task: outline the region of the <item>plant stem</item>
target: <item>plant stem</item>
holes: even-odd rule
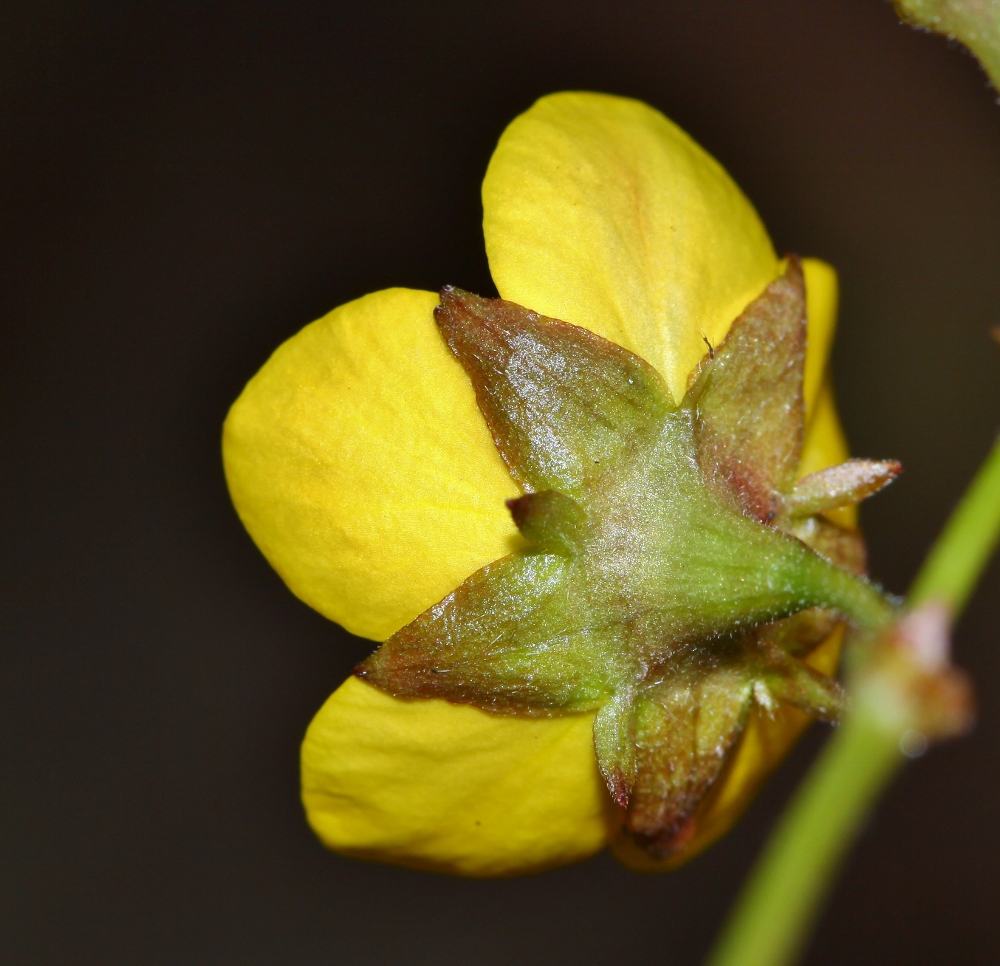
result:
[[[843,852],[853,840],[871,802],[900,765],[899,735],[885,730],[884,722],[874,715],[851,714],[805,780],[771,838],[710,959],[712,966],[771,966],[792,962],[811,926]]]
[[[909,592],[907,603],[913,608],[933,599],[945,603],[955,616],[962,610],[993,550],[1000,527],[1000,440],[998,440],[948,521],[945,528],[928,555]]]
[[[817,584],[823,589],[829,606],[837,610],[856,628],[863,631],[875,631],[891,623],[897,615],[897,605],[874,585],[817,556]]]
[[[862,689],[839,731],[832,737],[786,810],[752,872],[708,961],[709,966],[787,966],[800,950],[845,853],[855,839],[867,812],[904,760],[900,747],[901,732],[897,721],[870,699],[871,689]],[[964,606],[1000,535],[1000,445],[998,441],[953,513],[918,574],[906,603],[912,607],[934,600],[947,604],[954,619]]]

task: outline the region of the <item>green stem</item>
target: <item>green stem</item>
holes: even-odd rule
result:
[[[798,791],[792,805],[773,834],[710,959],[712,966],[768,966],[793,962],[819,908],[846,845],[852,842],[871,802],[899,766],[898,734],[888,733],[878,716],[851,714]]]
[[[875,631],[892,622],[897,616],[897,609],[893,602],[874,585],[816,555],[810,575],[819,589],[817,596],[823,605],[836,609],[858,630]]]
[[[994,548],[1000,528],[1000,441],[999,439],[949,519],[943,532],[932,548],[909,592],[908,604],[914,607],[933,599],[946,604],[955,616],[962,610]]]
[[[900,726],[861,690],[841,729],[833,736],[785,812],[749,878],[721,936],[708,961],[709,966],[783,966],[793,962],[806,937],[837,870],[870,807],[902,763]],[[912,587],[907,603],[912,607],[935,599],[946,604],[955,618],[966,602],[1000,535],[1000,444],[998,440],[933,547]]]

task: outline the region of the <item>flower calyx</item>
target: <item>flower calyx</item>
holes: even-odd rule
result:
[[[507,302],[445,288],[435,315],[439,329],[469,378],[500,455],[525,495],[507,503],[525,546],[483,568],[385,642],[355,673],[396,697],[445,699],[501,714],[542,715],[595,712],[595,749],[612,798],[625,810],[625,827],[636,843],[657,859],[678,852],[697,831],[699,803],[719,776],[753,706],[769,710],[786,701],[828,721],[836,719],[842,701],[839,685],[802,661],[843,619],[863,628],[885,625],[893,608],[865,578],[862,538],[823,516],[824,511],[859,501],[893,479],[899,464],[856,460],[797,481],[804,428],[803,372],[806,342],[804,283],[799,262],[790,257],[786,271],[734,322],[724,342],[707,353],[679,405],[658,373],[640,357],[583,329]]]

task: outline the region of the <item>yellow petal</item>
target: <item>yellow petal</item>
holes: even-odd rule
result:
[[[283,345],[234,405],[225,429],[226,470],[234,501],[254,539],[298,596],[355,633],[382,640],[485,564],[509,551],[516,534],[502,501],[517,493],[479,417],[468,381],[444,346],[430,318],[437,297],[429,293],[390,289],[339,308]],[[484,186],[487,244],[500,294],[546,314],[582,324],[642,354],[661,369],[678,398],[707,338],[719,343],[736,315],[778,272],[774,254],[754,211],[717,164],[660,115],[637,102],[593,95],[558,95],[540,102],[505,133]],[[303,795],[311,823],[327,845],[352,854],[472,875],[498,875],[535,870],[584,858],[608,841],[610,805],[593,756],[591,715],[535,720],[497,717],[436,701],[399,702],[353,679],[332,696],[311,725],[303,749]],[[718,797],[717,834],[743,806],[753,777],[785,751],[790,730],[766,720],[749,726],[744,750],[764,743],[771,752],[745,752]],[[813,331],[823,320],[810,293],[811,359],[822,344]],[[824,359],[807,370],[807,387],[820,384]],[[609,204],[592,208],[597,186],[609,190]],[[525,144],[541,132],[546,143]]]
[[[830,265],[817,259],[803,258],[802,263],[806,287],[808,327],[807,331],[808,343],[804,377],[804,392],[808,419],[811,415],[826,375],[836,322],[838,303],[838,284],[836,272]]]
[[[705,352],[705,338],[717,345],[739,313],[777,275],[778,265],[771,243],[753,207],[720,165],[663,115],[639,101],[592,93],[560,93],[543,98],[507,127],[492,158],[483,186],[484,232],[491,271],[501,296],[549,316],[584,326],[644,357],[660,371],[678,401],[684,393],[687,376]]]
[[[303,800],[312,827],[327,846],[342,853],[404,865],[473,876],[499,876],[535,871],[584,859],[606,845],[612,809],[593,752],[592,714],[538,720],[493,716],[472,707],[450,705],[440,700],[400,701],[352,677],[331,696],[310,725],[302,749]]]
[[[224,465],[233,501],[251,536],[294,593],[320,612],[357,634],[382,641],[486,564],[510,552],[518,535],[503,500],[520,494],[495,449],[466,375],[444,344],[432,318],[436,294],[392,288],[341,306],[284,343],[248,385],[229,413],[224,432]]]

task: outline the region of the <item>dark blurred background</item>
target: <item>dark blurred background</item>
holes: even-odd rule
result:
[[[998,429],[1000,352],[986,334],[1000,316],[1000,110],[975,63],[961,49],[902,27],[882,0],[617,0],[613,2],[99,3],[34,1],[0,8],[0,142],[3,641],[0,674],[0,961],[13,964],[563,964],[699,962],[774,817],[825,735],[815,728],[731,836],[679,874],[634,877],[607,857],[522,881],[462,881],[353,862],[324,852],[306,827],[298,802],[297,747],[309,719],[367,648],[292,598],[244,534],[227,499],[219,459],[220,422],[244,383],[282,340],[333,306],[380,287],[457,285],[493,294],[480,233],[479,183],[503,126],[544,92],[577,87],[637,96],[665,111],[721,160],[757,205],[779,248],[823,256],[840,268],[844,296],[835,365],[844,420],[856,453],[902,458],[908,474],[864,509],[874,574],[900,592]],[[872,817],[808,952],[809,964],[979,964],[1000,961],[1000,667],[998,567],[992,568],[958,632],[957,658],[976,678],[982,708],[976,733],[911,765]]]

